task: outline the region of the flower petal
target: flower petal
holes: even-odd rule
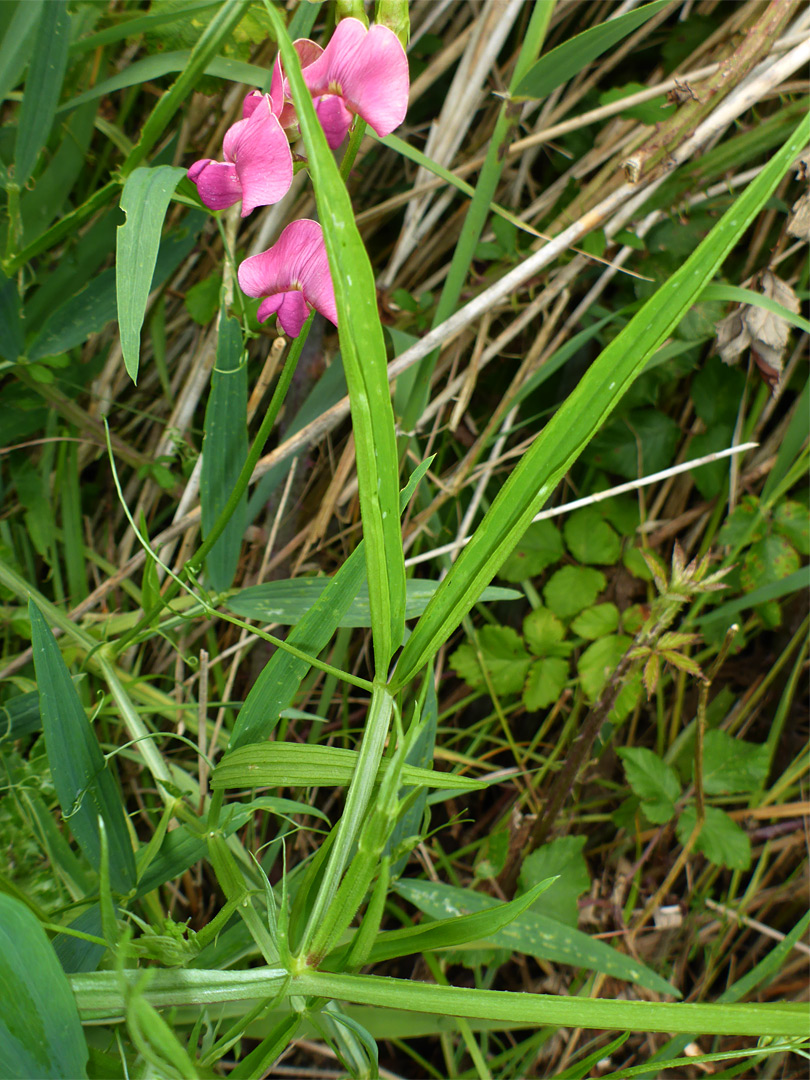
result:
[[[277,117],[271,111],[269,98],[265,95],[263,102],[257,105],[249,119],[237,122],[226,134],[223,146],[226,156],[235,164],[242,190],[242,217],[246,216],[257,206],[270,205],[279,201],[289,189],[293,175],[292,157],[289,144]]]
[[[326,136],[329,147],[334,150],[341,145],[353,121],[353,116],[345,106],[342,99],[335,95],[326,95],[315,100],[316,113]]]
[[[188,171],[188,177],[196,184],[201,201],[211,210],[219,210],[232,206],[242,199],[242,189],[235,166],[228,162],[222,163],[207,159],[194,163]]]
[[[309,315],[309,310],[303,294],[298,289],[284,294],[280,307],[277,312],[278,323],[286,334],[292,337],[297,337]]]
[[[286,294],[282,293],[277,293],[262,300],[257,311],[257,319],[260,323],[265,321],[278,311],[281,306]]]
[[[409,84],[407,56],[396,35],[387,26],[375,25],[368,31],[359,20],[348,18],[340,22],[322,55],[304,70],[304,79],[314,97],[339,93],[348,108],[362,117],[381,136],[388,134],[401,124],[407,111]]]

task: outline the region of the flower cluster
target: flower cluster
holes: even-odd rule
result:
[[[305,38],[294,42],[304,77],[330,148],[340,146],[357,115],[381,137],[390,133],[404,120],[408,99],[409,82],[407,58],[398,37],[384,25],[365,26],[355,18],[342,19],[325,49]],[[242,203],[242,218],[258,207],[276,203],[288,192],[293,176],[293,158],[290,146],[300,135],[297,116],[279,54],[274,65],[269,93],[253,91],[244,99],[242,118],[230,127],[223,138],[223,162],[205,158],[192,164],[187,177],[196,184],[201,201],[214,211]],[[239,285],[248,296],[264,298],[257,312],[261,322],[275,314],[284,333],[297,336],[312,307],[337,324],[335,297],[320,224],[303,218],[288,225],[273,248],[243,261],[238,272]]]

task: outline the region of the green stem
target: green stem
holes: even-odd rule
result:
[[[337,828],[335,839],[319,890],[304,933],[300,953],[303,958],[309,953],[312,942],[336,893],[353,845],[363,821],[377,775],[384,748],[394,704],[393,698],[384,686],[375,685],[370,704],[364,736],[359,752],[358,760],[347,794],[345,807]]]

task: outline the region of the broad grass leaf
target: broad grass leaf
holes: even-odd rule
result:
[[[216,358],[204,423],[204,436],[200,477],[201,523],[203,537],[208,535],[226,504],[248,454],[247,418],[248,379],[246,363],[242,363],[243,355],[242,331],[238,320],[229,318],[224,308],[220,311]],[[205,564],[211,587],[218,593],[229,589],[235,575],[247,522],[247,496],[245,492],[222,533],[207,556]]]
[[[583,836],[567,836],[558,838],[530,853],[523,861],[520,872],[519,883],[521,890],[527,890],[548,878],[555,878],[544,892],[541,900],[532,902],[533,910],[574,928],[578,925],[578,898],[590,889],[591,879],[583,854],[587,838]]]
[[[120,893],[127,893],[135,883],[135,863],[121,798],[112,775],[107,766],[55,639],[43,615],[32,600],[29,607],[32,635],[32,646],[47,755],[56,792],[64,818],[82,850],[93,866],[99,869],[101,852],[98,818],[102,818],[106,827],[110,859],[110,876],[113,887]]]
[[[622,747],[617,751],[624,764],[625,773],[630,787],[641,800],[641,808],[651,823],[662,824],[670,820],[675,814],[675,804],[681,793],[681,787],[675,770],[651,750],[640,747]]]
[[[381,933],[374,945],[368,958],[368,963],[378,963],[387,960],[416,953],[452,948],[471,943],[490,940],[492,934],[496,933],[533,905],[554,883],[553,875],[532,884],[525,893],[508,902],[473,913]],[[338,969],[342,951],[348,951],[348,947],[327,959],[327,965]]]
[[[705,808],[705,819],[695,845],[695,849],[705,854],[709,861],[716,865],[735,870],[747,870],[751,862],[751,845],[748,835],[731,817],[719,808],[709,806]],[[696,810],[694,806],[688,806],[679,816],[676,827],[677,837],[681,844],[686,844],[696,824]]]
[[[50,0],[42,6],[22,102],[18,116],[14,180],[20,189],[24,189],[33,171],[41,150],[47,141],[55,116],[66,68],[70,33],[70,17],[66,0]]]
[[[127,372],[133,382],[137,382],[140,352],[140,335],[158,253],[165,214],[177,184],[185,175],[185,170],[170,165],[162,165],[154,168],[137,168],[127,177],[119,204],[126,215],[126,222],[117,229],[116,262],[116,289],[118,318],[122,352]]]
[[[706,794],[739,794],[756,792],[765,784],[770,762],[768,744],[758,744],[734,738],[722,730],[716,729],[705,733],[703,756],[703,787]]]
[[[629,636],[622,634],[613,634],[595,640],[581,655],[577,665],[583,691],[590,702],[594,703],[630,645],[632,640]]]
[[[563,531],[566,545],[575,559],[584,564],[614,564],[620,559],[621,545],[618,535],[595,507],[583,507],[570,515],[566,520]]]
[[[618,629],[619,613],[617,608],[613,603],[607,602],[584,609],[571,623],[571,630],[578,635],[589,640],[594,640],[614,632]]]
[[[679,995],[673,987],[645,965],[616,951],[606,944],[552,918],[534,911],[526,911],[505,927],[486,938],[490,944],[544,960],[602,972],[661,993]],[[482,893],[443,884],[412,879],[401,879],[392,886],[396,893],[434,919],[448,919],[472,912],[489,911],[498,906],[500,902]]]
[[[86,1078],[88,1052],[75,1001],[67,978],[41,925],[31,911],[17,899],[0,892],[0,1074],[8,1078]]]
[[[588,567],[564,566],[551,577],[544,588],[543,593],[546,604],[559,618],[568,619],[593,603],[598,595],[606,586],[606,578],[601,572]]]
[[[359,755],[357,751],[331,746],[273,742],[259,745],[244,746],[230,752],[212,774],[211,785],[212,789],[251,788],[270,786],[347,786],[354,773]],[[488,781],[406,765],[402,765],[402,781],[403,785],[471,791],[486,787]],[[389,759],[382,759],[380,766],[380,776],[385,774],[389,766]]]
[[[268,4],[306,149],[335,290],[341,351],[351,404],[357,463],[357,474],[369,587],[375,664],[379,675],[386,674],[393,651],[402,641],[405,611],[405,573],[399,510],[398,460],[392,403],[388,381],[385,344],[378,310],[374,274],[355,220],[351,201],[315,111],[314,104],[303,79],[299,59],[278,11]]]
[[[279,580],[241,589],[226,599],[223,604],[230,611],[243,617],[262,620],[280,625],[297,625],[323,594],[332,578],[322,576]],[[413,578],[406,581],[406,619],[413,619],[422,614],[440,582],[423,579]],[[372,624],[367,586],[364,582],[337,624],[341,627],[368,627]],[[479,599],[480,603],[519,599],[523,594],[509,588],[487,587]]]
[[[558,87],[571,79],[596,59],[622,40],[654,15],[667,6],[670,0],[656,0],[643,6],[590,28],[557,46],[538,60],[523,77],[513,91],[515,97],[544,98]]]

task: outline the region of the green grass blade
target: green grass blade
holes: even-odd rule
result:
[[[273,22],[301,128],[334,283],[338,312],[341,353],[349,391],[356,448],[358,484],[364,535],[375,660],[378,675],[385,678],[392,653],[403,641],[405,604],[405,574],[399,514],[398,465],[393,414],[388,383],[385,345],[377,305],[374,273],[354,219],[350,198],[315,112],[315,108],[301,73],[299,60],[279,13],[268,3],[267,8]]]
[[[750,289],[719,283],[712,283],[702,292],[701,301],[731,301],[742,304],[760,307],[771,312],[805,332],[810,334],[810,321],[763,294]]]
[[[672,0],[654,0],[654,2],[592,27],[559,45],[537,61],[512,90],[516,97],[542,98],[546,96],[559,86],[571,79],[590,63],[622,40],[658,12],[670,4]]]
[[[809,1015],[806,1006],[794,1007],[776,1004],[725,1005],[607,1000],[452,987],[376,976],[341,975],[310,971],[293,978],[290,992],[328,997],[357,1003],[445,1015],[570,1027],[659,1032],[689,1032],[751,1036],[806,1036]]]
[[[122,167],[122,175],[127,176],[144,161],[179,108],[188,97],[198,78],[244,15],[253,0],[231,0],[224,4],[207,26],[192,50],[182,74],[162,96],[144,126],[139,140]]]
[[[120,893],[127,893],[136,881],[135,863],[120,795],[91,728],[55,639],[43,615],[32,600],[28,605],[32,631],[32,645],[46,748],[54,784],[63,814],[75,838],[90,862],[97,870],[100,865],[101,849],[98,818],[102,818],[106,827],[110,852],[110,874],[113,887]]]
[[[332,579],[325,577],[308,577],[273,581],[239,590],[222,604],[235,615],[285,625],[298,625],[328,587]],[[406,581],[405,619],[414,619],[421,615],[439,585],[437,581],[413,578]],[[371,615],[367,587],[364,582],[336,626],[357,628],[371,626]],[[480,603],[521,599],[523,594],[513,588],[489,587],[481,594]]]
[[[229,753],[214,771],[210,783],[211,789],[253,788],[273,786],[347,786],[354,774],[359,757],[358,751],[331,746],[308,744],[275,742],[258,745],[246,745]],[[405,765],[401,768],[403,785],[466,791],[477,790],[487,786],[487,780],[477,780],[463,776]],[[380,773],[384,774],[388,768],[388,758],[380,762]]]
[[[525,911],[553,882],[556,878],[549,878],[537,884],[524,894],[511,901],[476,912],[446,920],[442,919],[398,930],[382,933],[374,944],[364,963],[371,964],[416,953],[456,947],[475,942],[488,942],[492,940],[492,936]],[[341,969],[341,955],[332,954],[327,960],[327,967]],[[341,947],[340,954],[347,954],[350,946]]]
[[[775,188],[796,155],[810,137],[810,117],[805,117],[781,148],[685,262],[647,302],[602,353],[541,433],[509,478],[417,624],[400,657],[393,684],[397,690],[408,683],[457,626],[559,482],[612,411],[628,387],[643,370],[648,359],[693,304]]]
[[[31,911],[16,899],[0,892],[0,1075],[6,1077],[85,1078],[88,1052],[75,1001],[65,974],[43,929]]]
[[[15,11],[0,45],[0,101],[4,101],[8,93],[17,84],[30,57],[33,48],[35,27],[40,15],[44,0],[18,0]]]
[[[497,946],[545,960],[604,973],[647,988],[655,992],[679,996],[677,990],[647,966],[617,951],[605,943],[539,912],[527,911],[514,918],[507,926],[486,936],[487,941]],[[426,914],[438,919],[475,912],[491,912],[498,909],[499,901],[484,894],[440,883],[401,878],[393,887],[396,892]]]
[[[225,505],[239,475],[248,453],[247,422],[247,364],[242,362],[243,347],[240,323],[222,309],[220,313],[216,360],[204,422],[204,437],[200,478],[201,522],[203,536],[207,535]],[[242,541],[247,523],[247,495],[245,491],[228,524],[206,557],[205,566],[211,586],[217,593],[230,588],[236,572]]]
[[[66,69],[70,27],[70,20],[66,0],[49,0],[42,9],[18,121],[15,155],[15,184],[23,190],[32,173],[41,149],[45,145],[53,123]]]
[[[127,179],[121,197],[120,207],[126,214],[126,222],[117,229],[116,260],[116,288],[118,317],[122,352],[127,372],[133,382],[137,382],[140,351],[140,335],[159,248],[162,228],[167,208],[178,182],[185,176],[185,170],[164,164],[154,169],[140,168],[131,173]]]

